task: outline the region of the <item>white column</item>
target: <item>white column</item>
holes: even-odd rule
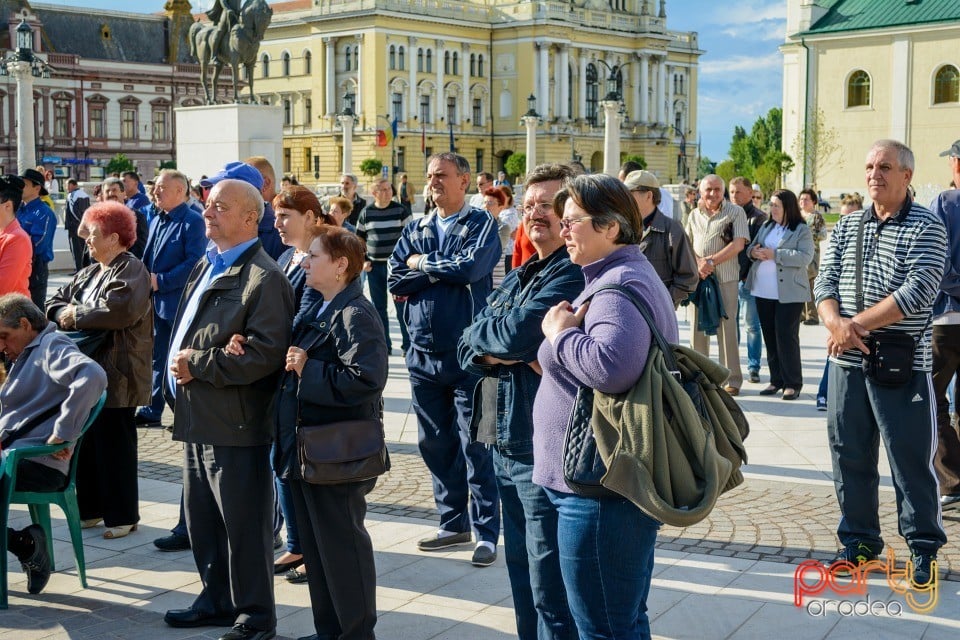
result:
[[[32,169],[36,167],[35,142],[35,123],[33,97],[33,83],[32,68],[29,62],[15,62],[8,65],[9,72],[16,78],[17,96],[16,110],[17,128],[17,164],[18,174],[22,175],[26,169]]]
[[[631,103],[631,118],[634,123],[642,122],[641,115],[641,103],[643,96],[640,87],[640,75],[641,71],[638,58],[633,61],[631,73],[632,75],[630,94],[632,96]]]
[[[666,63],[665,58],[660,58],[657,63],[658,79],[658,84],[656,94],[656,106],[657,122],[662,123],[666,122],[665,111],[666,79]]]
[[[912,95],[910,74],[912,66],[912,56],[911,39],[906,36],[898,36],[893,39],[891,50],[892,56],[892,66],[890,74],[890,78],[894,86],[903,88],[904,90],[891,92],[892,98],[891,105],[890,134],[891,138],[902,141],[906,144],[910,145],[909,108]]]
[[[619,113],[620,103],[616,101],[609,101],[603,100],[600,104],[605,113],[604,132],[604,148],[603,173],[616,178],[618,175],[620,163],[620,118]]]
[[[340,115],[337,119],[341,126],[343,131],[343,144],[342,167],[342,172],[347,173],[354,173],[352,170],[352,136],[354,120],[353,116]]]
[[[667,89],[666,122],[670,124],[674,123],[673,113],[674,97],[674,92],[673,69],[671,66],[665,65],[665,69],[667,78],[666,81],[668,86]]]
[[[569,45],[564,44],[560,46],[558,62],[559,69],[556,72],[560,86],[559,109],[557,110],[562,121],[566,122],[570,119],[569,106],[570,87],[569,82]]]
[[[417,73],[416,68],[417,59],[416,52],[417,38],[413,37],[409,37],[406,61],[409,66],[407,124],[408,129],[411,128],[411,124],[414,116],[419,117],[419,105],[417,99]]]
[[[644,123],[650,122],[649,111],[649,57],[644,54],[640,54],[640,98],[639,102],[640,108],[639,120]]]
[[[542,115],[545,119],[549,117],[550,96],[549,95],[549,44],[543,41],[537,41],[537,47],[539,48],[538,63],[538,86],[536,98]]]
[[[436,53],[435,57],[436,67],[436,82],[437,86],[436,93],[436,102],[434,118],[435,124],[442,117],[445,121],[447,117],[446,110],[446,105],[444,99],[445,92],[444,89],[444,58],[445,42],[442,40],[436,40]]]
[[[539,119],[531,116],[523,116],[521,119],[526,129],[526,145],[525,149],[526,157],[526,165],[525,170],[526,174],[530,174],[536,165],[536,139],[537,127],[539,123]]]
[[[336,104],[335,69],[335,51],[336,37],[324,37],[323,41],[326,46],[325,51],[325,74],[326,116],[331,116],[338,111]]]
[[[356,90],[355,111],[359,119],[363,112],[362,91],[363,65],[362,60],[363,42],[364,38],[363,34],[357,34],[355,37],[357,43],[356,56],[357,63],[356,82],[357,92]]]
[[[579,49],[579,64],[578,93],[578,112],[575,118],[580,119],[585,118],[587,114],[586,101],[586,71],[588,62],[585,49]]]
[[[469,81],[469,46],[463,43],[460,53],[460,67],[462,79],[461,110],[461,123],[465,123],[471,116],[471,105],[472,101],[471,97]],[[472,123],[477,126],[482,123]]]

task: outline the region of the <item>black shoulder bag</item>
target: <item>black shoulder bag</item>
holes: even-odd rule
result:
[[[862,355],[862,369],[866,378],[876,385],[896,387],[907,384],[912,379],[914,355],[916,347],[916,339],[910,334],[895,330],[878,330],[871,333],[862,340],[871,353]],[[864,311],[864,298],[862,282],[863,258],[864,219],[861,218],[857,233],[855,279],[856,308],[858,313]]]

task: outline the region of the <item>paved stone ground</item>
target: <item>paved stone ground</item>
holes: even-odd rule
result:
[[[742,485],[722,496],[713,512],[702,522],[687,528],[664,526],[658,538],[658,549],[794,564],[806,559],[831,560],[838,546],[834,532],[839,514],[834,493],[830,486],[789,483],[749,478]],[[430,476],[414,445],[399,443],[389,443],[392,470],[381,478],[368,498],[370,513],[433,520],[437,519]],[[181,483],[182,445],[171,440],[169,432],[159,427],[139,430],[140,472],[141,477]],[[938,560],[946,580],[960,581],[960,546],[950,544],[941,549]],[[881,502],[881,529],[885,532],[897,531],[895,502],[884,498]],[[956,516],[943,518],[948,538],[952,540],[960,539],[960,511]],[[888,544],[892,545],[898,559],[904,560],[909,553],[902,539],[888,536]]]

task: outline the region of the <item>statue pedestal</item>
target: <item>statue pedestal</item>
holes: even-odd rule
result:
[[[193,182],[199,182],[201,175],[213,175],[229,162],[240,161],[250,156],[258,155],[266,157],[274,168],[278,185],[283,170],[282,159],[282,143],[283,113],[279,106],[239,104],[225,104],[177,108],[175,112],[177,168]]]

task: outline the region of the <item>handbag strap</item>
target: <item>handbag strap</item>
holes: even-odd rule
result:
[[[866,212],[861,216],[858,227],[855,251],[855,295],[856,309],[858,313],[864,311],[864,297],[862,285],[862,269],[864,229]]]
[[[587,304],[598,292],[609,290],[619,291],[635,306],[648,325],[652,338],[664,356],[665,363],[669,371],[676,379],[680,381],[680,370],[671,346],[656,326],[647,304],[626,287],[616,284],[602,285],[592,292],[581,304]]]

